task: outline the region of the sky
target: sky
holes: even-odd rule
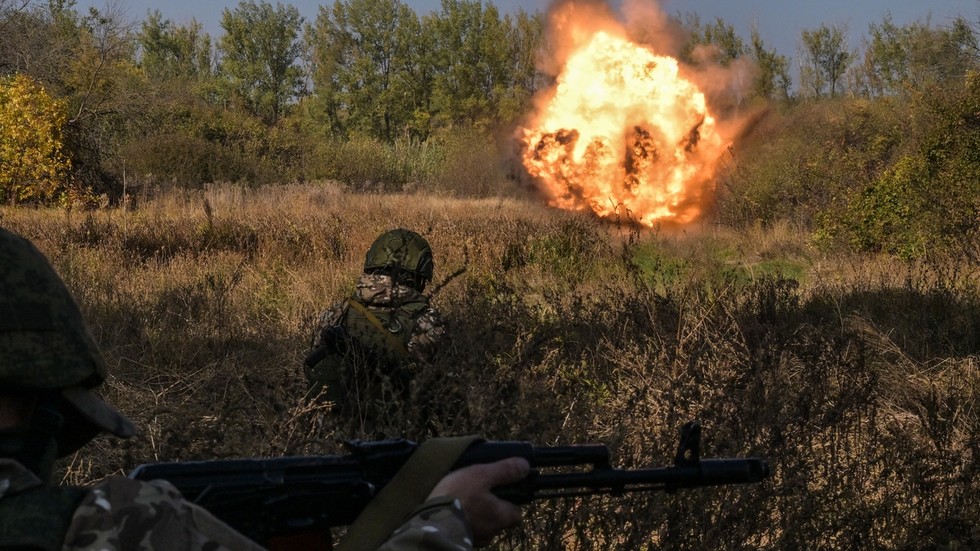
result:
[[[661,7],[669,14],[696,12],[704,22],[713,22],[717,16],[733,27],[747,43],[753,26],[758,29],[764,42],[779,53],[790,58],[796,57],[802,29],[815,29],[822,24],[847,27],[852,48],[858,48],[871,23],[880,23],[889,12],[893,22],[900,25],[927,19],[936,25],[944,25],[959,15],[980,26],[980,0],[822,0],[818,2],[811,0],[662,0]],[[150,9],[159,10],[164,18],[183,25],[196,18],[214,38],[221,34],[220,21],[222,9],[238,6],[239,0],[169,0],[165,2],[146,0],[77,0],[77,8],[83,13],[91,6],[104,10],[109,6],[118,6],[129,20],[142,21]],[[545,10],[549,2],[544,0],[496,0],[492,3],[504,12],[513,12],[521,8],[529,12]],[[320,5],[332,5],[334,0],[277,0],[296,7],[309,23],[315,19]],[[441,0],[401,0],[420,14],[438,10]]]

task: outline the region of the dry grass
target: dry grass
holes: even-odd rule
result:
[[[351,195],[325,184],[246,191],[230,187],[148,200],[131,209],[67,214],[59,211],[0,209],[1,224],[36,241],[75,292],[111,367],[106,396],[143,428],[131,441],[100,439],[64,465],[65,480],[87,482],[149,461],[340,452],[339,437],[359,435],[305,403],[301,362],[317,311],[349,293],[371,240],[384,229],[410,226],[428,237],[436,252],[437,292],[433,300],[451,325],[452,343],[432,369],[418,374],[414,400],[384,422],[387,432],[409,438],[478,432],[490,438],[531,440],[541,445],[604,441],[620,465],[639,467],[670,463],[681,423],[697,417],[705,428],[705,455],[755,455],[769,458],[775,475],[761,486],[534,504],[523,527],[501,542],[501,547],[529,549],[962,549],[980,546],[977,466],[980,435],[977,409],[980,293],[977,267],[943,259],[905,265],[885,258],[829,258],[810,249],[803,234],[788,224],[738,234],[708,226],[682,232],[640,232],[514,200],[461,200],[415,195]]]

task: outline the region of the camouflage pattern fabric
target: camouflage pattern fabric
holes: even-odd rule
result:
[[[467,551],[473,549],[473,542],[466,516],[458,500],[450,498],[436,498],[426,502],[415,512],[413,517],[393,533],[391,537],[380,547],[380,551],[424,550],[441,551]]]
[[[406,347],[414,360],[422,362],[430,362],[438,350],[439,345],[445,340],[446,334],[445,324],[438,311],[429,306],[427,297],[410,287],[394,284],[391,276],[380,274],[362,274],[357,284],[354,297],[366,305],[369,310],[380,318],[387,319],[394,317],[393,312],[408,305],[424,304],[420,314],[416,315],[406,342]],[[319,348],[322,329],[339,324],[347,307],[346,300],[335,303],[321,314],[312,343],[314,349]]]
[[[57,551],[61,549],[64,535],[70,520],[86,491],[82,489],[69,487],[55,487],[43,484],[40,478],[17,461],[0,457],[0,549],[34,549],[46,551]]]
[[[428,242],[420,235],[413,231],[405,229],[395,229],[380,235],[372,244],[365,257],[364,272],[373,272],[377,269],[394,269],[406,271],[426,281],[431,281],[433,277],[434,267],[432,251]]]
[[[70,551],[90,549],[107,550],[159,551],[166,550],[259,550],[263,548],[232,529],[202,508],[185,500],[173,486],[163,481],[144,482],[122,477],[112,477],[94,487],[78,507],[66,534],[63,550]]]
[[[0,388],[11,389],[52,390],[74,386],[95,387],[105,379],[106,365],[83,320],[80,310],[65,285],[42,253],[29,241],[8,231],[0,229],[0,309],[0,349],[2,356],[0,363]]]
[[[185,500],[173,486],[164,481],[144,482],[121,477],[113,477],[92,488],[83,498],[70,520],[61,549],[65,551],[91,550],[126,551],[202,550],[213,551],[232,550],[259,551],[264,549],[235,531],[203,509]],[[411,550],[415,551],[472,550],[472,540],[468,523],[458,501],[447,498],[436,498],[422,505],[406,523],[396,530],[380,549],[386,551]],[[24,492],[42,487],[42,480],[12,459],[0,458],[0,502]],[[18,520],[4,517],[3,522],[14,522]]]
[[[106,378],[106,364],[83,319],[80,309],[64,283],[43,254],[29,241],[8,231],[0,229],[0,318],[0,387],[7,392],[61,391],[65,404],[66,427],[57,435],[58,455],[63,456],[75,451],[102,430],[127,438],[136,432],[132,423],[90,391]]]
[[[360,278],[353,296],[332,306],[322,314],[313,336],[313,350],[320,349],[330,328],[341,326],[358,344],[355,353],[331,353],[313,367],[307,366],[306,375],[310,383],[310,395],[331,402],[335,413],[340,413],[347,424],[344,430],[362,437],[384,437],[389,429],[381,429],[397,412],[404,411],[405,402],[410,396],[411,381],[418,369],[432,361],[446,337],[446,328],[441,315],[429,305],[428,298],[412,287],[395,284],[389,275],[364,273]],[[356,300],[377,320],[371,321],[358,309],[349,305]],[[393,351],[392,338],[399,346]],[[382,333],[385,327],[390,333]]]
[[[158,481],[150,483],[119,477],[113,477],[94,487],[85,493],[70,519],[64,534],[63,551],[87,549],[149,551],[176,550],[259,550],[263,548],[236,532],[203,509],[185,500],[173,486],[166,482]],[[34,474],[14,460],[0,457],[0,503],[28,492],[49,488]],[[19,522],[20,518],[4,518],[3,522]]]

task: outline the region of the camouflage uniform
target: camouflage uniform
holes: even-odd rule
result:
[[[54,459],[74,452],[102,431],[124,438],[134,435],[135,426],[91,391],[104,381],[107,367],[81,316],[78,306],[45,257],[28,241],[0,228],[0,397],[2,428],[0,432],[0,547],[51,550],[105,549],[110,550],[262,549],[200,507],[185,500],[172,485],[164,481],[145,482],[114,476],[89,489],[49,485]],[[458,504],[432,499],[385,543],[382,549],[470,549],[468,524]],[[29,420],[18,418],[21,405],[30,404]]]
[[[446,336],[446,329],[440,313],[429,305],[428,298],[414,288],[396,284],[391,276],[382,274],[362,274],[352,298],[334,304],[321,315],[312,340],[314,350],[324,345],[323,337],[330,328],[341,327],[358,342],[360,353],[328,357],[316,365],[307,368],[307,375],[311,383],[310,393],[333,403],[335,412],[339,414],[340,431],[352,437],[385,437],[392,430],[412,432],[417,429],[406,425],[406,421],[424,426],[427,413],[421,413],[419,419],[404,416],[410,398],[411,381],[417,372],[432,361]],[[384,333],[350,304],[356,300],[382,325]],[[427,404],[421,404],[423,412]],[[393,430],[393,422],[399,427]]]
[[[344,431],[354,430],[361,438],[365,434],[386,435],[395,421],[404,430],[406,405],[411,394],[410,383],[419,370],[431,363],[446,337],[446,328],[441,316],[429,303],[429,299],[421,293],[433,276],[434,265],[431,247],[422,236],[410,230],[397,229],[386,232],[377,238],[367,253],[362,274],[351,298],[334,304],[322,313],[313,334],[310,353],[304,363],[305,374],[310,384],[309,395],[333,403],[335,412],[342,413],[342,423],[350,424]],[[420,428],[426,425],[428,400],[422,400],[418,405]]]
[[[164,481],[143,482],[121,477],[112,477],[93,487],[82,499],[70,520],[61,547],[62,551],[101,550],[161,551],[166,550],[185,551],[259,550],[263,548],[236,532],[201,508],[185,500],[172,485]],[[463,550],[472,548],[472,540],[465,514],[456,500],[436,498],[425,504],[378,549],[382,551],[420,550]],[[15,461],[0,457],[0,501],[42,485],[42,479]]]
[[[61,549],[65,551],[90,549],[109,550],[226,550],[258,550],[263,549],[218,520],[203,509],[183,499],[174,487],[165,481],[143,482],[121,477],[112,477],[86,491],[68,522]],[[10,459],[0,458],[0,502],[45,485],[40,478],[21,464]]]
[[[435,498],[422,505],[410,520],[396,530],[380,549],[384,551],[418,550],[418,549],[446,551],[457,551],[473,549],[473,540],[465,514],[458,500],[447,498]]]
[[[362,274],[357,284],[352,300],[358,300],[375,314],[382,314],[384,318],[392,318],[395,310],[404,305],[422,303],[426,306],[415,318],[406,346],[413,360],[423,363],[431,362],[446,335],[446,329],[441,314],[429,305],[428,298],[413,288],[395,284],[391,276],[380,274]],[[339,325],[348,307],[348,300],[336,302],[321,314],[314,335],[312,345],[313,349],[321,347],[321,337],[325,328]]]

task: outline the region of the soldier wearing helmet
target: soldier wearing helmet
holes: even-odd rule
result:
[[[259,550],[263,549],[198,506],[186,501],[172,485],[164,481],[145,482],[119,476],[111,477],[90,488],[54,486],[50,483],[54,459],[74,452],[102,432],[125,438],[137,432],[132,422],[93,393],[106,377],[106,364],[84,322],[78,306],[46,258],[28,241],[0,228],[0,452],[0,549],[83,550]],[[492,495],[491,487],[515,482],[528,475],[528,462],[517,457],[493,463],[468,467],[450,473],[439,482],[413,516],[379,548],[386,550],[472,548],[473,544],[488,543],[498,532],[520,521],[519,508]]]
[[[94,389],[106,379],[106,364],[67,288],[42,254],[27,240],[0,229],[0,446],[0,548],[49,549],[203,549],[260,549],[257,545],[202,510],[184,500],[172,486],[164,482],[147,483],[115,476],[90,489],[50,486],[54,460],[76,451],[102,431],[126,439],[136,432],[133,423],[96,395]],[[124,524],[138,529],[122,530]]]
[[[364,270],[351,297],[333,305],[322,314],[313,335],[311,352],[305,363],[305,371],[310,384],[310,395],[324,398],[334,403],[336,408],[361,421],[406,398],[413,370],[431,361],[447,335],[443,320],[422,292],[433,277],[434,264],[432,250],[427,241],[418,233],[405,229],[395,229],[381,234],[370,247],[365,257]]]

